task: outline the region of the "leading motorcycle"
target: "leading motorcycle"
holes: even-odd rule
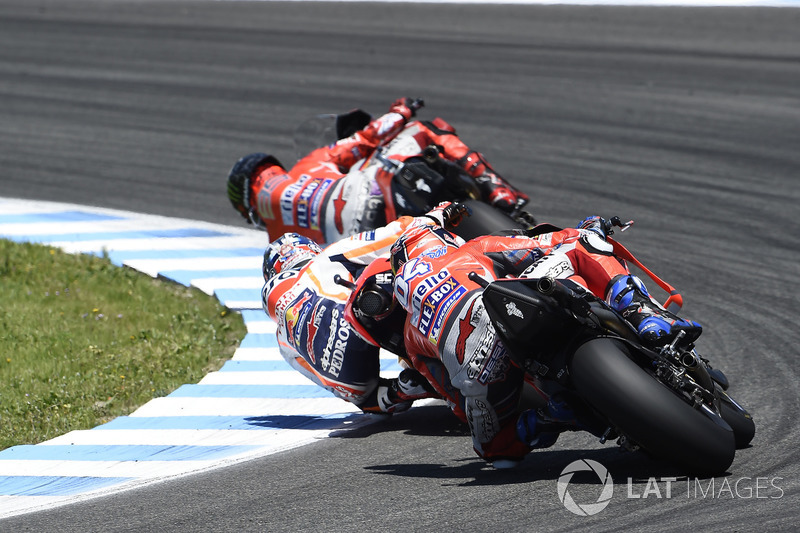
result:
[[[393,137],[385,142],[361,163],[353,167],[349,172],[363,175],[365,181],[374,180],[380,187],[384,201],[384,219],[373,221],[373,225],[380,226],[401,216],[422,216],[441,202],[457,202],[466,204],[472,215],[452,231],[466,240],[482,235],[511,228],[528,229],[537,224],[534,217],[521,202],[510,212],[503,211],[484,202],[475,180],[460,167],[442,156],[435,145],[421,146],[415,137],[417,121],[411,121]],[[293,137],[296,155],[300,158],[320,147],[332,144],[355,133],[369,123],[371,116],[363,110],[357,109],[347,113],[318,115],[302,123],[295,129]],[[422,100],[415,100],[410,106],[416,110],[423,106]]]

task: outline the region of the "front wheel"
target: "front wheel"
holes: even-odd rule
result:
[[[570,368],[573,383],[579,395],[592,407],[605,417],[613,427],[651,454],[693,474],[721,474],[732,464],[736,447],[732,429],[720,416],[695,409],[637,365],[626,354],[626,347],[623,343],[607,338],[598,338],[585,343],[576,350]]]
[[[724,420],[730,425],[733,430],[737,449],[745,448],[750,444],[755,434],[755,425],[751,415],[724,391],[718,390],[720,400],[720,412]]]

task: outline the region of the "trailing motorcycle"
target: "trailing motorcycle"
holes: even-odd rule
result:
[[[748,446],[756,431],[752,416],[726,392],[730,385],[724,374],[698,353],[693,344],[682,343],[680,335],[669,345],[654,350],[643,345],[634,327],[604,301],[588,292],[578,293],[559,280],[546,277],[537,279],[509,278],[488,282],[473,272],[469,278],[484,287],[483,300],[488,316],[515,363],[527,373],[528,381],[547,396],[564,400],[575,413],[579,427],[597,435],[602,443],[615,439],[625,450],[640,450],[689,472],[701,474],[721,474],[731,465],[736,449]],[[368,266],[353,286],[346,313],[348,320],[361,335],[400,357],[404,357],[403,331],[406,314],[400,306],[392,306],[392,276],[388,260],[379,260]],[[664,305],[674,311],[683,303],[679,293],[644,266],[624,247],[609,237],[617,255],[638,266],[670,295]],[[530,236],[559,229],[544,224],[525,232]],[[611,223],[624,229],[629,226],[614,216]],[[533,396],[543,407],[542,396]]]

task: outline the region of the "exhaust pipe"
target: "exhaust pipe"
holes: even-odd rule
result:
[[[554,279],[550,277],[543,277],[538,280],[536,285],[537,291],[542,294],[547,295],[552,294],[555,289],[556,285]]]
[[[695,356],[691,353],[687,352],[681,356],[681,364],[688,368],[693,368],[697,366],[697,360]]]

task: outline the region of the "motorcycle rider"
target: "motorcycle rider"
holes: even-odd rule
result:
[[[635,327],[645,343],[655,347],[672,341],[681,330],[685,333],[682,342],[693,342],[701,332],[701,325],[678,318],[651,299],[643,283],[628,270],[625,261],[616,256],[606,239],[608,224],[599,217],[588,217],[579,226],[532,237],[521,235],[479,237],[466,243],[434,222],[407,228],[390,250],[396,300],[407,312],[406,349],[413,364],[448,402],[456,415],[470,426],[475,452],[499,468],[515,465],[532,449],[552,446],[561,431],[575,429],[572,414],[561,398],[551,398],[545,408],[518,412],[518,404],[525,373],[512,362],[484,309],[481,285],[469,278],[470,271],[489,282],[504,276],[540,278],[545,276],[561,279],[576,292],[589,291],[604,298]]]
[[[337,242],[322,250],[319,245],[307,237],[293,233],[284,234],[269,245],[264,256],[263,270],[265,282],[262,292],[262,301],[265,312],[276,322],[280,353],[290,365],[315,383],[366,412],[390,414],[407,410],[415,399],[439,397],[416,370],[405,368],[396,379],[380,378],[378,342],[355,319],[360,314],[369,314],[364,320],[371,320],[381,327],[393,318],[391,271],[388,262],[389,249],[399,235],[407,228],[433,221],[442,224],[444,219],[443,209],[436,208],[423,217],[402,217],[385,227],[355,235]],[[385,309],[367,311],[367,304],[356,299],[356,282],[363,283],[365,279],[379,280],[370,296],[384,296]],[[400,316],[389,329],[397,332],[396,355],[402,355],[402,329],[405,313],[397,307]],[[382,259],[385,266],[382,270],[378,268]]]
[[[497,208],[510,212],[528,202],[528,197],[496,173],[481,154],[472,150],[459,139],[453,127],[439,117],[431,121],[411,121],[423,101],[401,98],[392,104],[388,113],[369,122],[360,129],[330,146],[318,148],[300,160],[288,172],[274,156],[258,153],[245,156],[234,165],[228,177],[227,194],[234,208],[250,223],[264,227],[272,237],[292,232],[309,237],[319,243],[330,243],[359,232],[379,227],[396,218],[394,211],[383,199],[392,193],[387,179],[379,179],[359,171],[368,157],[380,146],[404,131],[410,143],[416,143],[410,149],[421,152],[432,146],[442,158],[456,164],[474,179],[484,200]],[[353,116],[368,117],[364,112],[354,111]]]

